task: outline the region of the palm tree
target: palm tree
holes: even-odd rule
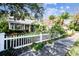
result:
[[[61,25],[63,24],[64,20],[69,18],[69,13],[67,12],[62,13],[59,17],[60,17],[60,21]]]
[[[79,20],[79,13],[78,13],[74,15],[74,18],[76,22],[77,24]]]
[[[50,15],[49,18],[49,20],[54,20],[55,18],[55,16],[54,15]]]

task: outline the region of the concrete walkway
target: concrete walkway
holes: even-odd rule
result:
[[[50,45],[45,45],[42,49],[41,51],[35,51],[37,52],[29,51],[28,51],[19,55],[20,56],[65,56],[65,55],[69,49],[73,46],[74,42],[79,38],[79,33],[76,33],[70,37],[65,38],[61,39],[60,39],[56,41]]]

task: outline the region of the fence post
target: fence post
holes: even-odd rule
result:
[[[0,52],[4,50],[4,42],[5,36],[4,38],[5,34],[6,33],[0,33]]]
[[[40,33],[40,42],[42,42],[42,33]]]

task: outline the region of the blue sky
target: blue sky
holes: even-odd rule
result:
[[[70,14],[74,14],[79,12],[79,3],[54,3],[46,4],[45,2],[44,6],[45,10],[44,19],[46,19],[51,15],[59,15],[64,12],[69,12]]]
[[[74,14],[79,12],[79,3],[44,3],[43,6],[45,10],[44,17],[44,19],[49,19],[47,18],[51,15],[59,15],[63,13],[64,12],[69,12],[70,14]],[[0,9],[4,9],[4,7],[0,7]]]

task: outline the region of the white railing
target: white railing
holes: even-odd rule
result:
[[[22,48],[22,47],[30,45],[35,42],[35,43],[42,42],[48,40],[49,40],[50,37],[49,34],[43,34],[33,35],[25,36],[21,36],[9,38],[4,38],[3,34],[4,36],[4,33],[3,33],[1,34],[0,35],[3,35],[1,36],[0,37],[0,51],[7,49],[11,47],[17,49],[18,48]]]

